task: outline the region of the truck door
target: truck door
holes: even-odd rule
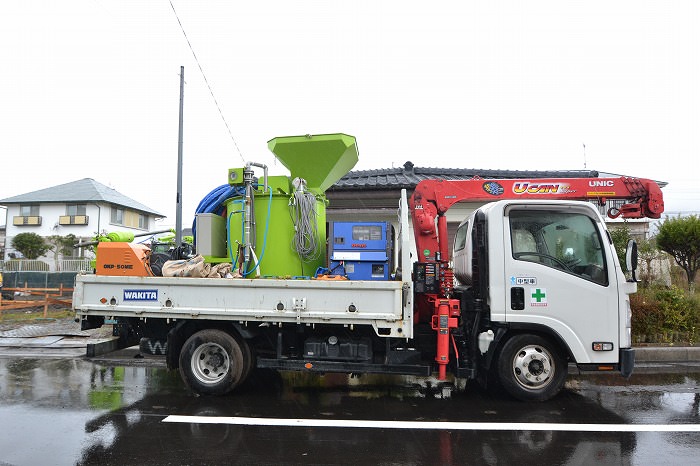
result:
[[[527,206],[510,205],[506,211],[505,253],[506,293],[506,321],[528,327],[534,324],[551,328],[568,344],[578,363],[616,362],[618,353],[618,310],[617,285],[610,248],[605,247],[600,218],[590,209],[583,207],[549,205]],[[613,350],[603,352],[591,350],[594,342],[613,343]]]

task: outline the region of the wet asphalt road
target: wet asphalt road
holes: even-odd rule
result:
[[[64,465],[305,464],[429,465],[506,464],[571,465],[606,464],[700,464],[700,370],[662,374],[650,373],[634,375],[629,381],[613,375],[570,376],[565,392],[547,403],[522,403],[469,386],[456,386],[429,380],[395,376],[366,376],[352,378],[342,375],[260,372],[234,395],[216,398],[195,396],[185,389],[178,375],[147,359],[91,361],[80,358],[46,360],[0,358],[0,465]]]

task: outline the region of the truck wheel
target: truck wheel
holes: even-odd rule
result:
[[[513,397],[523,401],[545,401],[558,394],[565,382],[568,366],[558,347],[547,340],[536,335],[522,334],[511,338],[503,345],[498,362],[498,374],[502,387]]]
[[[248,377],[252,371],[255,365],[255,356],[252,349],[245,339],[237,334],[233,335],[241,349],[243,356],[243,368],[241,378],[241,383],[245,381]]]
[[[243,352],[237,339],[225,331],[214,329],[205,329],[193,334],[185,343],[180,353],[179,363],[181,376],[188,387],[196,392],[211,395],[224,395],[233,390],[241,381],[245,365]]]

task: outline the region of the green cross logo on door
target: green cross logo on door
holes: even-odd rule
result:
[[[545,288],[530,288],[530,294],[531,298],[530,302],[531,306],[547,306],[547,294]]]

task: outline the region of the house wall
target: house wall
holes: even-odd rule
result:
[[[16,252],[12,245],[12,240],[17,234],[32,232],[44,237],[56,235],[65,236],[72,234],[80,239],[87,240],[93,238],[96,232],[128,231],[138,234],[152,230],[156,219],[147,215],[147,229],[132,228],[125,226],[110,223],[111,215],[111,205],[104,203],[86,204],[86,214],[88,218],[88,225],[59,225],[59,217],[66,215],[66,204],[56,203],[54,204],[39,204],[39,215],[41,219],[41,225],[22,225],[16,226],[13,221],[14,217],[19,216],[20,210],[20,205],[8,205],[6,212],[6,228],[5,253],[0,259],[10,259],[9,254]],[[50,252],[49,256],[44,258],[53,261],[54,257]],[[76,256],[80,256],[80,251],[76,251]]]

